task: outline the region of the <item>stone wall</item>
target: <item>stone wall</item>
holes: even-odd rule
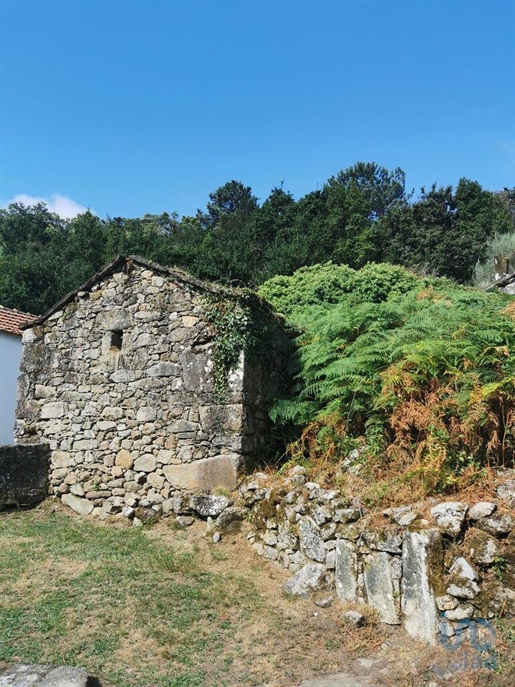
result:
[[[472,622],[491,618],[501,610],[506,614],[515,615],[515,518],[512,507],[515,502],[515,479],[508,480],[499,488],[497,501],[476,503],[446,502],[435,505],[426,513],[415,506],[386,510],[371,522],[361,505],[348,505],[337,492],[320,488],[318,484],[307,481],[302,468],[297,467],[279,484],[267,487],[265,474],[241,485],[240,492],[250,512],[252,526],[249,541],[258,554],[289,569],[295,574],[286,587],[288,592],[304,595],[317,588],[334,589],[340,601],[368,605],[375,609],[383,623],[402,624],[410,635],[430,644],[435,644],[441,636],[450,637]]]
[[[123,260],[79,291],[66,298],[64,304],[25,332],[18,392],[16,434],[17,442],[47,442],[51,450],[50,490],[84,513],[120,513],[125,506],[148,508],[157,512],[169,508],[173,494],[181,490],[208,491],[220,484],[235,489],[239,472],[267,448],[268,428],[264,399],[267,381],[259,363],[241,357],[238,367],[229,374],[226,392],[217,393],[213,385],[213,358],[214,332],[205,317],[205,298],[210,295],[209,288],[192,278],[184,279],[172,270],[151,265],[139,259]]]
[[[0,510],[7,507],[24,507],[33,505],[45,499],[48,493],[48,486],[49,458],[50,452],[48,446],[39,444],[35,445],[27,444],[25,445],[6,445],[0,446]]]

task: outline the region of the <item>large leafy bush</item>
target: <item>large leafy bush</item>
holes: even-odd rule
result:
[[[515,325],[512,315],[515,309],[510,297],[459,286],[448,280],[421,278],[401,268],[388,265],[368,265],[360,271],[328,264],[300,270],[290,277],[277,277],[264,284],[261,291],[297,330],[296,349],[290,361],[293,384],[288,398],[277,399],[271,412],[277,424],[297,427],[303,437],[289,449],[314,461],[331,458],[339,462],[358,446],[362,460],[383,468],[392,463],[404,475],[417,480],[423,492],[448,489],[465,473],[470,474],[487,465],[512,465],[515,446]]]

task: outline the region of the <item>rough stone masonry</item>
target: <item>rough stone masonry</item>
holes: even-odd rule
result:
[[[381,621],[390,624],[402,624],[410,635],[429,644],[443,643],[458,635],[488,633],[490,620],[500,613],[509,618],[515,617],[515,516],[515,474],[506,472],[506,480],[497,489],[497,501],[476,503],[444,501],[431,507],[426,518],[420,508],[427,510],[428,504],[418,504],[385,510],[382,514],[383,522],[368,519],[362,505],[350,505],[341,493],[307,481],[304,468],[296,465],[287,477],[268,484],[269,476],[259,472],[240,484],[239,491],[250,513],[252,529],[247,538],[258,554],[296,573],[284,587],[289,594],[304,596],[319,589],[334,590],[343,603],[366,604],[376,610]],[[215,523],[223,523],[222,513]]]
[[[150,263],[138,257],[120,257],[36,321],[24,333],[15,435],[18,443],[48,443],[51,450],[50,492],[61,496],[63,501],[82,514],[116,513],[127,509],[144,508],[162,511],[170,510],[173,493],[183,490],[208,492],[220,484],[234,490],[239,472],[267,450],[269,436],[265,400],[270,376],[265,374],[263,364],[241,353],[239,363],[230,373],[223,394],[213,386],[213,352],[217,335],[206,316],[206,299],[227,299],[236,308],[238,292],[202,282],[180,271]]]

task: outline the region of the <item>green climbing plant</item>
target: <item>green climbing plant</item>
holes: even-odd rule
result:
[[[208,322],[213,328],[215,333],[213,350],[214,378],[215,389],[218,394],[222,394],[228,390],[228,380],[230,372],[237,367],[240,359],[241,351],[246,352],[251,348],[253,340],[253,318],[251,310],[244,298],[240,299],[216,295],[211,295],[205,298],[205,315]]]

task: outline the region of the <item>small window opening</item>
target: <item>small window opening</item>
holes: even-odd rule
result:
[[[123,340],[123,330],[112,330],[111,333],[111,348],[112,348],[121,352]]]

